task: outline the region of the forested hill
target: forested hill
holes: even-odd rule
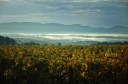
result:
[[[11,38],[2,36],[0,34],[0,45],[16,45],[17,44],[15,40]]]

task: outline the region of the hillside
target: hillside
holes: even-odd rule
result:
[[[0,34],[0,45],[16,45],[16,41],[14,39],[7,37],[1,36]]]

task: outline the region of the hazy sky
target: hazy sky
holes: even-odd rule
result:
[[[128,26],[128,0],[0,0],[0,23],[9,22],[32,22],[49,23],[53,23],[72,24],[79,24],[87,26],[106,27],[110,27],[118,25],[124,26]]]

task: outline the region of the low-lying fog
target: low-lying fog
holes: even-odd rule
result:
[[[17,34],[1,33],[0,35],[7,36],[11,38],[14,38],[18,43],[29,42],[34,41],[32,42],[37,42],[41,44],[49,43],[54,44],[58,43],[67,44],[78,44],[76,43],[82,44],[86,44],[86,42],[88,42],[87,44],[92,44],[94,42],[119,42],[128,41],[128,34],[29,34],[21,33]]]

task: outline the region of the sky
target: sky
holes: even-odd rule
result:
[[[59,23],[69,25],[74,24],[78,24],[86,26],[99,27],[104,27],[123,26],[128,26],[128,0],[0,0],[0,23],[11,22],[29,22],[46,23]]]

